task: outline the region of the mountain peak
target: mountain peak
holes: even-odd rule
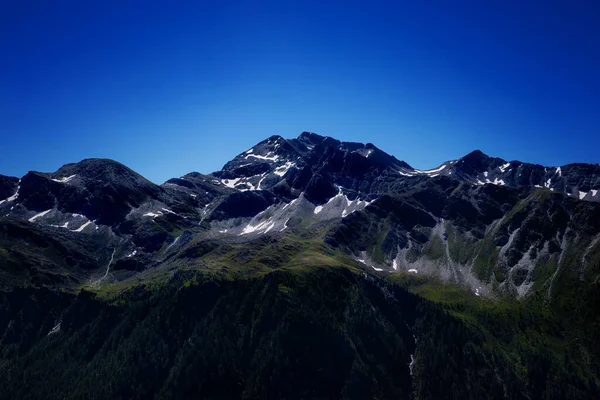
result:
[[[325,137],[322,136],[312,132],[304,131],[296,138],[301,139],[319,139],[322,141]]]
[[[271,136],[259,143],[271,143],[276,142],[274,143],[286,141],[285,140],[282,136],[278,135],[273,135]]]
[[[76,163],[65,164],[54,173],[50,174],[52,178],[59,179],[71,176],[76,175],[90,179],[96,179],[104,181],[112,181],[125,179],[131,181],[135,181],[139,184],[150,184],[150,182],[139,174],[123,164],[114,160],[105,158],[88,158]]]
[[[322,136],[315,133],[309,132],[302,132],[295,141],[299,142],[305,146],[310,149],[315,146],[322,144],[332,138]]]
[[[105,158],[87,158],[75,163],[69,163],[62,166],[57,172],[57,173],[63,170],[67,170],[75,168],[78,169],[111,168],[121,168],[130,169],[123,164],[111,159]]]
[[[461,158],[464,159],[473,159],[478,158],[476,159],[487,158],[491,158],[491,157],[481,151],[482,150],[477,149],[473,151]]]
[[[479,150],[474,150],[458,160],[457,165],[462,167],[473,168],[477,170],[488,167],[488,164],[494,160],[492,157],[490,157],[481,151]]]

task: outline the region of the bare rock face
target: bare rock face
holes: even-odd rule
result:
[[[118,279],[178,259],[178,254],[190,254],[189,244],[205,241],[251,241],[264,235],[278,235],[296,230],[322,231],[330,246],[378,270],[387,271],[411,270],[490,291],[509,291],[524,295],[556,278],[557,265],[567,260],[573,245],[579,253],[581,276],[588,274],[586,267],[596,255],[595,246],[600,229],[597,218],[600,196],[600,166],[593,164],[572,164],[560,167],[548,167],[491,157],[477,150],[457,160],[448,161],[431,170],[417,170],[370,144],[346,142],[304,131],[296,138],[270,137],[238,155],[219,171],[207,175],[193,172],[158,186],[118,162],[104,159],[90,159],[64,166],[54,173],[29,172],[22,179],[0,176],[0,218],[37,227],[36,235],[54,235],[58,232],[81,241],[116,243],[100,251],[99,259],[104,260],[117,248],[114,258],[114,278]]]
[[[17,190],[19,182],[19,179],[15,177],[11,177],[2,175],[0,175],[0,201],[5,200],[15,194]]]
[[[447,398],[598,398],[598,327],[600,304],[600,166],[583,164],[549,167],[490,157],[478,150],[429,170],[417,170],[370,144],[346,142],[305,132],[291,140],[275,135],[242,152],[219,171],[208,174],[192,172],[158,186],[118,162],[94,158],[65,166],[52,173],[30,172],[21,178],[0,177],[0,398],[86,398],[92,396],[104,398]]]

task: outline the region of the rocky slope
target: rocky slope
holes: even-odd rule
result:
[[[291,140],[275,135],[242,152],[219,171],[207,175],[193,172],[158,186],[113,160],[91,159],[67,165],[52,173],[31,172],[20,178],[0,177],[0,383],[7,398],[123,397],[302,398],[596,398],[600,384],[600,358],[595,346],[600,328],[600,165],[584,164],[548,167],[490,157],[477,151],[428,171],[419,171],[370,144],[350,143],[305,132]],[[50,367],[66,361],[68,366],[49,376]],[[28,384],[33,373],[38,384]]]
[[[444,280],[466,284],[478,295],[489,295],[502,290],[525,295],[534,287],[551,287],[561,270],[576,268],[586,280],[586,266],[593,262],[600,232],[597,221],[600,180],[600,166],[587,164],[547,167],[489,157],[477,151],[428,171],[417,170],[370,144],[352,143],[305,132],[292,140],[273,136],[246,150],[212,174],[191,173],[158,186],[121,164],[110,160],[91,159],[64,166],[54,173],[31,172],[20,179],[7,177],[0,178],[0,219],[7,226],[29,227],[37,235],[94,243],[103,242],[106,246],[94,250],[96,263],[87,265],[88,277],[78,273],[72,285],[94,282],[101,278],[116,282],[158,266],[188,250],[190,243],[221,239],[224,243],[251,241],[262,235],[282,235],[295,230],[309,229],[326,230],[328,243],[377,271],[400,271],[437,276]],[[52,274],[62,268],[41,268],[45,275],[35,279],[63,281]],[[574,245],[581,255],[578,265],[567,256]],[[13,265],[15,254],[4,251],[2,265]],[[8,248],[14,234],[6,233],[3,240]]]

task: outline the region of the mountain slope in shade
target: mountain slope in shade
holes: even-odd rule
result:
[[[19,181],[19,179],[15,177],[11,177],[0,175],[0,200],[1,204],[7,202],[14,201],[15,198],[13,197],[17,192]]]
[[[432,170],[424,173],[428,176],[433,177],[441,175],[450,176],[462,181],[479,185],[491,184],[515,187],[534,187],[547,189],[581,199],[596,201],[600,201],[600,165],[576,163],[557,167],[545,167],[540,165],[513,161],[508,162],[499,158],[490,157],[477,150],[457,160],[447,162]]]
[[[109,160],[91,159],[64,166],[54,173],[30,172],[21,179],[4,177],[0,181],[4,198],[0,203],[1,218],[30,223],[52,235],[56,231],[90,236],[90,240],[119,240],[113,263],[119,266],[106,278],[118,280],[161,264],[184,249],[189,241],[215,239],[245,241],[264,234],[277,235],[296,229],[327,229],[332,244],[375,269],[388,271],[411,270],[466,284],[483,295],[496,290],[516,291],[523,296],[535,283],[542,285],[536,266],[545,257],[559,257],[565,250],[565,228],[548,216],[540,218],[554,224],[553,238],[531,239],[537,228],[523,229],[521,220],[506,229],[504,219],[527,199],[534,205],[547,196],[569,208],[579,200],[598,200],[599,165],[575,164],[553,168],[489,157],[478,150],[428,171],[417,170],[370,144],[344,142],[305,131],[294,140],[274,135],[240,154],[218,171],[208,175],[193,173],[156,185],[119,163]],[[453,246],[468,246],[472,254],[456,257]],[[482,266],[488,251],[501,252],[501,257],[488,260],[491,265]],[[571,225],[570,232],[586,229],[585,225]],[[105,258],[115,250],[106,248],[98,257]],[[532,240],[537,243],[532,255],[529,251]],[[501,236],[488,238],[490,232]],[[443,250],[444,254],[427,254]]]
[[[409,165],[390,156],[371,144],[341,142],[332,138],[319,136],[313,133],[304,132],[296,139],[286,140],[279,136],[273,136],[241,154],[226,164],[222,170],[213,174],[221,179],[222,184],[242,191],[251,190],[264,190],[283,185],[306,193],[307,197],[316,202],[323,202],[337,193],[336,185],[343,186],[365,196],[369,195],[371,191],[369,179],[373,180],[383,174],[403,169],[412,170]]]
[[[370,144],[350,143],[306,132],[291,140],[274,135],[240,154],[213,174],[190,173],[158,186],[113,160],[91,159],[67,165],[52,173],[31,172],[20,179],[0,176],[0,392],[0,398],[280,398],[531,399],[598,398],[600,383],[600,313],[600,238],[599,165],[583,164],[548,167],[489,157],[478,150],[428,171],[417,170]]]
[[[464,282],[478,295],[489,295],[495,292],[506,291],[522,296],[540,290],[551,296],[555,280],[592,283],[600,274],[600,257],[600,203],[584,202],[556,193],[539,189],[502,187],[493,185],[469,186],[445,177],[438,177],[417,186],[410,192],[382,196],[364,210],[344,218],[331,232],[328,242],[342,249],[373,268],[392,272],[402,270],[414,273],[439,276],[442,280]],[[572,259],[573,252],[581,258]]]

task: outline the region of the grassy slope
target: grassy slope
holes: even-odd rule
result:
[[[296,398],[303,397],[364,398],[557,398],[595,398],[599,374],[597,354],[581,336],[591,331],[586,324],[568,325],[542,295],[516,301],[512,296],[492,301],[476,297],[464,289],[411,274],[374,273],[323,243],[322,232],[289,233],[276,240],[261,237],[251,246],[241,243],[191,243],[169,266],[149,271],[132,280],[90,288],[76,297],[58,297],[50,292],[22,292],[3,295],[0,329],[10,333],[1,339],[0,382],[5,389],[2,396],[62,398],[147,397],[156,392],[165,397],[203,396],[207,398]],[[21,320],[8,312],[19,308],[43,310]],[[408,372],[409,355],[415,351],[412,333],[418,337],[412,381]],[[45,336],[58,320],[63,322],[60,333]]]

